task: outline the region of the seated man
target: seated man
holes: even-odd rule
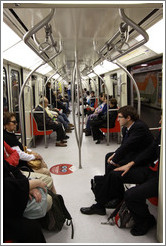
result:
[[[67,146],[66,143],[65,139],[69,138],[66,134],[63,128],[61,123],[57,122],[54,122],[49,116],[45,110],[45,118],[46,126],[46,130],[48,130],[52,129],[52,130],[57,132],[57,137],[56,146],[65,147]],[[35,113],[34,116],[38,126],[39,131],[40,130],[44,130],[43,113],[43,98],[40,98],[39,105],[35,108],[35,112],[39,112],[40,113]],[[48,101],[46,97],[44,97],[44,107],[45,109],[48,105]]]
[[[133,176],[132,171],[139,166],[138,172],[144,173],[144,169],[149,168],[146,166],[148,162],[145,163],[137,161],[137,156],[143,152],[153,141],[153,137],[146,124],[139,120],[136,111],[133,107],[129,106],[124,106],[118,110],[118,116],[121,126],[123,126],[122,132],[123,134],[123,138],[121,146],[113,153],[109,153],[106,157],[106,162],[108,159],[108,163],[106,166],[106,173],[103,177],[103,181],[97,192],[95,196],[97,203],[87,208],[81,208],[81,212],[85,214],[101,214],[101,215],[105,214],[105,206],[109,201],[113,199],[112,203],[112,207],[116,207],[117,204],[123,199],[124,195],[124,191],[123,182],[119,181],[123,178],[117,174],[118,173],[113,170],[119,166],[123,166],[125,165],[127,172],[130,167],[134,165],[130,172],[123,176],[124,183],[130,183],[129,180],[133,183],[140,183],[139,177],[137,181],[137,176]]]
[[[63,124],[63,125],[65,129],[66,133],[71,133],[74,128],[74,125],[70,123],[70,122],[67,117],[65,113],[60,113],[59,110],[60,109],[54,108],[51,110],[47,107],[45,109],[47,113],[49,116],[50,117],[54,120],[52,121],[57,121]]]

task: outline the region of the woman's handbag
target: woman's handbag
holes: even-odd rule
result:
[[[29,219],[36,219],[41,218],[45,216],[47,211],[47,191],[45,192],[42,188],[38,188],[42,196],[42,198],[41,202],[36,202],[36,200],[33,196],[32,199],[33,200],[29,200],[23,214],[23,216]]]
[[[37,169],[36,170],[41,168],[42,164],[42,160],[37,160],[39,159],[35,160],[27,161],[28,166],[33,169]],[[30,154],[32,153],[28,152],[27,147],[26,145],[24,148],[25,153]]]
[[[32,169],[36,169],[36,170],[41,168],[41,162],[42,164],[41,160],[32,160],[27,162],[28,166],[32,168]]]

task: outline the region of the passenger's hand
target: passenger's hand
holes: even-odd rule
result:
[[[120,167],[114,169],[114,171],[122,171],[124,172],[120,175],[123,176],[124,176],[134,164],[133,160],[132,162],[130,162],[127,164]]]
[[[41,202],[42,198],[42,197],[41,193],[39,189],[33,188],[35,189],[30,190],[30,194],[31,198],[29,199],[32,199],[32,196],[35,198],[36,202]]]
[[[42,159],[41,155],[40,155],[36,153],[34,154],[35,158],[35,159],[39,160],[43,160]]]
[[[112,163],[110,163],[115,154],[114,152],[114,154],[110,156],[107,160],[107,163],[110,164]]]
[[[29,180],[29,190],[31,190],[38,187],[43,188],[46,193],[46,182],[45,184],[42,180],[38,179],[31,179],[33,180]]]

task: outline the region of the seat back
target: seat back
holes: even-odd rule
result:
[[[119,133],[121,129],[120,126],[118,119],[118,116],[115,121],[115,127],[114,128],[110,128],[109,131],[109,133]],[[105,133],[107,133],[107,128],[100,128],[101,131]]]
[[[33,124],[33,135],[36,136],[40,135],[44,135],[44,130],[38,130],[37,123],[33,115],[32,114]],[[46,135],[50,135],[53,131],[54,130],[46,130]],[[30,125],[31,123],[31,113],[30,115]],[[32,125],[31,127],[31,132],[32,130]]]

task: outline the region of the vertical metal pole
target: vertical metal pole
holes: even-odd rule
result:
[[[94,71],[92,72],[95,73],[103,82],[105,86],[107,93],[107,145],[109,145],[109,95],[108,88],[106,84],[106,83],[103,78]]]
[[[137,85],[136,82],[133,77],[125,67],[117,61],[113,63],[115,63],[116,64],[125,71],[130,78],[136,90],[138,100],[137,111],[139,116],[140,116],[141,110],[140,95],[140,93]]]
[[[23,112],[22,103],[22,96],[24,89],[25,86],[31,75],[39,68],[47,62],[43,62],[39,65],[33,70],[29,73],[21,88],[19,96],[19,113],[20,119],[21,135],[21,140],[23,145],[25,146],[25,139],[24,132],[23,115],[22,110]]]

